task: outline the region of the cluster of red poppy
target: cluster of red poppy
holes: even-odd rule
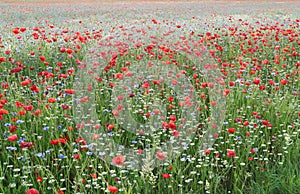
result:
[[[140,73],[140,94],[133,90],[127,95],[131,99],[140,100],[154,94],[166,99],[167,110],[171,114],[167,117],[160,116],[162,122],[158,125],[169,138],[181,139],[184,119],[173,113],[182,108],[193,105],[190,95],[178,100],[175,94],[171,94],[165,84],[164,79],[157,78],[145,80],[141,72],[132,72],[131,67],[137,62],[150,60],[143,68],[150,68],[156,65],[153,61],[165,66],[173,66],[181,70],[172,81],[170,88],[181,84],[179,78],[185,76],[191,81],[203,106],[197,107],[197,111],[204,114],[213,107],[218,107],[220,102],[211,98],[209,91],[222,85],[222,90],[218,92],[233,106],[241,106],[234,110],[229,109],[230,114],[223,123],[212,123],[213,128],[223,129],[213,134],[214,139],[221,141],[221,136],[230,140],[231,144],[222,142],[225,146],[213,152],[209,148],[204,151],[205,156],[230,161],[245,153],[249,161],[261,161],[258,147],[266,141],[256,141],[257,134],[269,135],[273,145],[268,154],[273,155],[276,151],[283,150],[277,135],[282,135],[281,126],[295,128],[295,124],[300,115],[300,110],[285,111],[277,107],[273,107],[268,116],[268,108],[277,104],[284,98],[293,100],[299,96],[299,52],[300,44],[299,19],[287,19],[283,21],[250,21],[230,16],[224,19],[226,24],[220,27],[214,25],[202,32],[198,24],[205,22],[196,16],[191,16],[188,21],[192,24],[171,22],[157,18],[142,19],[128,27],[121,25],[104,28],[97,26],[90,30],[84,27],[85,23],[80,20],[77,28],[55,25],[47,21],[38,27],[10,27],[7,40],[1,38],[0,64],[1,68],[0,115],[1,132],[6,139],[5,146],[10,148],[14,146],[21,150],[29,149],[34,156],[41,146],[45,150],[65,151],[74,161],[80,161],[89,155],[86,147],[90,140],[79,133],[92,125],[91,141],[98,141],[102,136],[96,132],[101,129],[111,135],[123,133],[115,119],[107,120],[121,115],[125,108],[120,104],[113,110],[101,110],[100,116],[105,123],[94,123],[96,119],[84,120],[74,124],[71,120],[74,115],[74,97],[80,105],[88,104],[92,98],[85,93],[81,96],[80,87],[74,83],[76,73],[86,69],[88,74],[108,93],[120,82]],[[146,105],[141,109],[137,109],[137,115],[149,120],[161,114],[161,110],[156,109],[151,111],[150,105]],[[198,59],[202,57],[202,49],[206,49],[214,64],[194,64],[193,58]],[[221,76],[213,80],[204,80],[201,70],[217,69]],[[130,159],[117,153],[111,160],[113,165],[121,167]],[[253,141],[252,148],[247,145],[238,147],[232,146],[232,142]],[[167,154],[157,151],[154,158],[160,161],[168,160]],[[84,90],[92,93],[95,89],[99,94],[98,87],[89,83]],[[172,179],[172,165],[169,170],[160,175],[165,179]],[[13,47],[5,48],[3,42],[10,40],[15,41]],[[107,188],[110,193],[118,193],[118,187],[109,185]],[[103,51],[86,51],[96,43]],[[134,146],[136,153],[142,155],[144,147]],[[93,61],[91,65],[85,55],[91,56],[102,61]],[[38,194],[37,189],[28,189],[26,194]],[[90,173],[91,179],[97,179],[100,174]],[[196,131],[205,130],[205,125],[201,123]],[[36,182],[43,183],[42,175],[35,178]],[[117,101],[124,101],[127,97],[119,95]],[[204,119],[208,123],[213,122],[214,118],[208,117]],[[78,153],[69,152],[70,147],[78,149]],[[108,107],[106,99],[101,99],[102,105]],[[146,133],[142,130],[136,134],[142,136]],[[103,72],[95,72],[99,66]],[[251,110],[245,110],[243,103]],[[109,36],[103,36],[105,32],[109,32]],[[9,156],[11,151],[3,151]],[[286,120],[281,118],[287,114]],[[155,34],[156,29],[160,35]],[[25,42],[30,40],[32,44]],[[20,150],[20,154],[26,153]],[[57,159],[51,158],[51,162]],[[60,189],[58,193],[64,193]],[[286,123],[281,123],[283,119]]]

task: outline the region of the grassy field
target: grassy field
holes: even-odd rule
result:
[[[300,27],[299,2],[295,1],[154,1],[68,1],[51,0],[43,1],[7,1],[0,5],[1,26],[0,37],[0,118],[1,141],[0,193],[32,194],[39,193],[83,193],[156,193],[270,193],[275,194],[300,193],[300,144],[299,140],[300,124]]]

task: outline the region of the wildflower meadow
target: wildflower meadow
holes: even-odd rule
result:
[[[85,194],[89,193],[162,194],[241,193],[300,194],[300,2],[294,1],[140,1],[45,0],[11,1],[0,1],[0,149],[0,193],[25,194]]]

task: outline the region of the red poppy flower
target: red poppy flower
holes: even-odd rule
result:
[[[253,83],[257,85],[260,84],[260,79],[259,78],[255,78],[253,82]]]
[[[42,176],[41,178],[40,176],[36,178],[36,181],[41,182],[43,181]]]
[[[21,116],[22,115],[26,115],[27,112],[24,110],[22,110],[18,112],[17,115]]]
[[[249,125],[249,121],[245,121],[243,124],[244,126],[248,126]]]
[[[107,128],[109,129],[107,130],[113,130],[114,129],[114,125],[109,124]]]
[[[176,130],[177,126],[176,125],[173,121],[170,121],[168,125],[168,127],[172,129],[172,130]]]
[[[262,121],[263,125],[268,125],[268,121],[266,120],[264,120]]]
[[[72,157],[76,160],[80,159],[80,155],[78,154],[76,154]]]
[[[67,89],[66,88],[65,93],[70,94],[75,94],[76,92],[76,90],[72,89]]]
[[[30,142],[21,142],[20,145],[21,148],[30,148],[34,146],[34,143]]]
[[[154,19],[152,19],[152,23],[155,24],[159,23]]]
[[[205,155],[209,155],[211,151],[212,150],[208,149],[204,151]]]
[[[19,34],[19,28],[16,28],[12,30],[13,34]]]
[[[210,104],[212,106],[216,106],[217,104],[217,102],[215,101],[211,101]]]
[[[180,136],[180,132],[175,130],[172,132],[172,133],[175,138],[178,138]]]
[[[115,193],[113,194],[117,193],[118,189],[117,187],[113,186],[108,186],[108,190],[112,193]]]
[[[9,128],[11,133],[14,133],[16,131],[17,127],[18,126],[10,126]]]
[[[97,178],[97,174],[93,174],[95,173],[91,174],[91,176],[93,179]]]
[[[82,102],[80,103],[85,102],[89,100],[89,96],[86,96],[84,97],[80,99],[79,98],[79,102]]]
[[[176,116],[175,115],[171,115],[170,118],[170,120],[175,122],[176,120]]]
[[[173,101],[173,96],[169,96],[171,97],[168,97],[168,101],[171,102]]]
[[[39,90],[37,86],[36,85],[32,85],[30,88],[31,91],[34,92],[39,93]]]
[[[7,140],[8,138],[8,141],[13,142],[17,140],[18,138],[18,137],[15,133],[14,135],[8,136]]]
[[[121,73],[116,73],[115,75],[115,79],[116,78],[120,80],[124,79],[124,75]]]
[[[40,61],[44,62],[45,61],[45,57],[43,56],[39,56]]]
[[[69,54],[72,54],[74,52],[70,49],[68,49],[65,51]]]
[[[236,153],[232,150],[227,150],[227,157],[229,158],[237,156],[236,155]]]
[[[15,122],[19,120],[18,118],[12,118],[11,120],[13,121],[11,122]]]
[[[214,138],[218,138],[219,134],[217,133],[215,133],[213,134]]]
[[[33,106],[31,105],[27,106],[22,107],[27,111],[32,111],[33,110]]]
[[[156,153],[156,158],[160,159],[161,160],[165,160],[165,155],[163,153],[159,152]]]
[[[58,190],[58,194],[63,194],[65,193],[61,190]]]
[[[235,128],[228,128],[228,132],[230,133],[234,133],[235,132]]]
[[[142,154],[143,152],[143,150],[141,149],[139,149],[137,150],[138,154]]]
[[[70,108],[70,106],[63,104],[61,106],[63,110],[66,110]]]
[[[162,177],[166,179],[167,179],[171,177],[170,174],[162,174]]]
[[[223,92],[223,96],[227,96],[230,92],[230,89],[225,88]]]
[[[259,86],[259,89],[263,91],[264,89],[265,91],[265,87],[266,86],[263,85]]]
[[[286,85],[287,84],[287,80],[286,79],[282,79],[280,82],[281,85]]]
[[[37,116],[41,114],[42,114],[42,110],[38,109],[37,108],[33,114],[33,115]]]
[[[275,83],[273,80],[269,80],[269,84],[272,85],[276,84]]]
[[[28,189],[26,192],[26,194],[39,194],[39,191],[37,189],[31,188],[32,189]]]
[[[229,86],[232,87],[236,84],[233,82],[229,82]]]
[[[265,65],[269,64],[269,62],[266,58],[262,63]]]
[[[0,59],[0,64],[2,62],[6,62],[6,59],[2,57]]]
[[[64,138],[59,138],[58,141],[59,143],[64,144],[66,143],[66,139]]]
[[[9,84],[7,83],[2,83],[1,86],[3,89],[7,89],[9,86]],[[1,59],[0,61],[1,63]]]
[[[49,98],[48,101],[50,103],[55,103],[56,101],[56,99],[54,98]]]
[[[124,164],[125,158],[124,156],[120,155],[117,156],[112,159],[113,164],[118,166],[122,166]]]
[[[2,109],[0,109],[0,115],[4,114],[8,114],[9,113],[8,110]]]
[[[26,30],[27,29],[23,27],[21,28],[20,29],[21,32],[25,32]]]
[[[55,145],[56,145],[60,142],[57,140],[50,140],[50,144]]]

